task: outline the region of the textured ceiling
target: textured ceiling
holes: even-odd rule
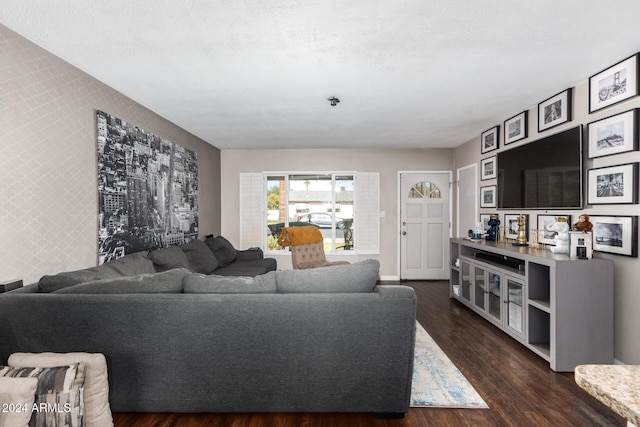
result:
[[[519,0],[429,0],[319,0],[302,2],[298,0],[125,0],[100,1],[90,0],[1,0],[0,23],[221,149],[372,147],[457,147],[489,128],[563,90],[585,81],[589,76],[640,50],[640,0]],[[327,97],[338,96],[342,102],[332,108]]]

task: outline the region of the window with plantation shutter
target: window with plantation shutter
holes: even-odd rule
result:
[[[263,231],[266,226],[264,223],[266,205],[263,201],[265,196],[264,187],[264,178],[262,173],[240,173],[240,243],[242,248],[257,247],[263,247]]]
[[[379,195],[379,173],[358,173],[356,177],[356,201],[354,226],[356,247],[356,252],[360,254],[378,254],[380,251],[380,240]]]
[[[240,173],[240,234],[242,247],[259,247],[266,251],[283,251],[276,239],[284,226],[303,225],[311,223],[319,227],[324,237],[325,252],[346,253],[379,254],[379,173],[329,172],[270,172],[268,173]]]

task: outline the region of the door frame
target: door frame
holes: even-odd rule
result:
[[[401,276],[401,243],[400,227],[401,221],[402,203],[401,180],[401,174],[448,174],[449,184],[449,238],[452,237],[453,193],[453,171],[449,170],[439,170],[441,171],[433,170],[429,171],[419,170],[403,170],[397,172],[397,214],[396,229],[397,251],[397,276],[399,280],[403,280]],[[443,250],[448,251],[449,247],[444,247]]]
[[[466,232],[460,229],[460,210],[461,206],[460,189],[460,173],[461,171],[473,168],[474,172],[473,176],[474,176],[472,185],[476,190],[474,194],[474,200],[473,205],[474,215],[475,221],[478,221],[479,215],[478,207],[479,205],[478,199],[479,195],[477,190],[478,188],[478,172],[477,174],[478,165],[477,163],[473,163],[466,166],[461,167],[456,170],[456,180],[455,184],[456,198],[456,216],[455,220],[456,226],[456,232],[455,237],[462,237],[466,236]]]

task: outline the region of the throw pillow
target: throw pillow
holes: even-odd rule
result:
[[[61,289],[54,293],[96,294],[123,294],[146,293],[181,293],[183,286],[183,278],[191,272],[188,269],[178,268],[157,273],[136,275],[128,277],[120,277],[91,281],[68,287]]]
[[[180,246],[182,250],[186,255],[190,265],[191,271],[204,274],[209,274],[218,268],[218,261],[207,245],[202,241],[195,239],[190,242]]]
[[[379,260],[369,259],[357,263],[300,270],[282,270],[276,272],[277,292],[282,293],[345,293],[372,292],[376,285],[379,275]]]
[[[115,277],[130,276],[138,274],[149,273],[155,272],[153,264],[147,256],[147,251],[134,253],[99,266],[73,271],[59,273],[55,275],[46,275],[41,278],[39,282],[39,287],[42,292],[54,292],[67,286],[71,286],[89,281]]]
[[[157,249],[149,253],[148,257],[151,259],[156,271],[160,272],[176,268],[183,268],[190,269],[189,261],[185,253],[177,246],[169,246],[171,247]]]
[[[31,416],[38,382],[37,378],[16,378],[0,377],[0,403],[2,406],[0,409],[0,427],[27,427]]]
[[[270,272],[255,277],[233,276],[223,276],[211,275],[207,276],[200,274],[191,274],[184,278],[184,293],[219,293],[217,294],[244,293],[250,294],[259,293],[276,293],[276,287],[275,272]]]
[[[84,389],[84,419],[86,427],[113,427],[112,415],[109,404],[109,391],[107,365],[104,355],[97,353],[13,353],[8,360],[8,365],[12,367],[34,367],[45,368],[66,365],[81,362],[86,365]]]
[[[232,263],[236,259],[237,255],[237,251],[233,246],[228,240],[221,236],[218,236],[214,238],[210,238],[206,239],[204,243],[209,247],[218,261],[220,267],[225,267]]]
[[[148,257],[148,251],[139,251],[141,252],[132,253],[125,256],[103,264],[96,268],[100,270],[105,271],[112,271],[119,276],[130,276],[140,274],[151,273],[155,272],[152,261]]]
[[[0,376],[16,378],[29,377],[37,378],[37,386],[34,403],[34,409],[29,425],[40,426],[83,426],[84,406],[83,396],[85,375],[85,363],[75,363],[70,365],[49,368],[21,367],[0,367]]]

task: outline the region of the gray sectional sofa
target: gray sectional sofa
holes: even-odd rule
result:
[[[96,278],[96,271],[84,271],[44,277],[40,282],[0,295],[0,362],[5,363],[13,352],[84,352],[104,354],[107,360],[111,410],[118,412],[368,412],[401,415],[409,409],[415,334],[416,297],[411,287],[377,285],[379,263],[373,259],[346,265],[306,270],[272,271],[252,277],[196,273],[187,268],[171,268],[157,272],[150,256],[139,252],[124,263],[111,265],[108,277]]]

